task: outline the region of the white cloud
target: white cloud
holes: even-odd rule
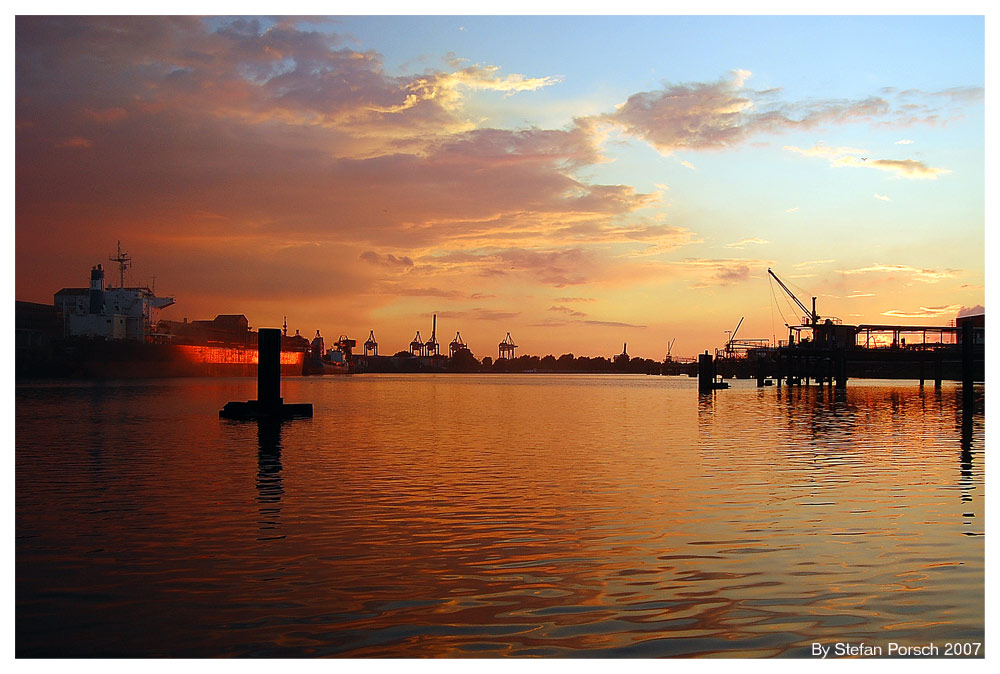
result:
[[[876,193],[875,192],[874,197],[875,198],[883,201],[890,202],[893,200],[890,197]]]
[[[800,269],[802,268],[820,265],[828,264],[836,261],[832,259],[825,259],[823,260],[816,260],[803,262],[794,264],[793,266]]]
[[[953,315],[960,309],[960,305],[945,305],[934,307],[921,307],[917,310],[911,310],[907,311],[901,310],[890,310],[886,311],[881,315],[897,318],[926,318],[930,319]]]
[[[923,269],[917,268],[907,265],[877,263],[871,266],[849,270],[837,270],[843,275],[854,275],[872,273],[907,274],[915,279],[927,283],[933,283],[955,277],[960,270],[947,269],[943,270]]]
[[[749,238],[736,242],[725,244],[725,247],[730,248],[743,248],[747,244],[765,244],[769,243],[769,241],[754,237],[753,238]]]
[[[680,164],[692,170],[696,170],[695,166],[689,162],[687,161],[681,161]]]
[[[907,145],[912,144],[915,142],[913,140],[907,139],[902,139],[900,140],[895,142],[895,144],[900,145]]]

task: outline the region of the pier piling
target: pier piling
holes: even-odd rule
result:
[[[282,399],[280,395],[280,350],[281,334],[279,330],[263,328],[258,331],[258,397],[257,402],[264,406],[278,406],[282,404]]]
[[[704,354],[699,354],[698,361],[698,385],[699,393],[706,393],[712,391],[715,377],[715,369],[712,355],[706,350]]]
[[[974,398],[973,393],[973,325],[969,322],[965,322],[962,326],[962,375],[963,405],[965,409],[970,409],[973,405]]]

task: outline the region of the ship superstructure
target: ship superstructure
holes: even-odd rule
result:
[[[151,342],[159,340],[156,329],[159,311],[175,303],[174,297],[157,297],[152,289],[146,286],[126,287],[124,272],[131,262],[128,254],[122,252],[119,241],[117,257],[109,258],[120,265],[120,283],[118,287],[105,286],[105,271],[101,263],[92,268],[89,288],[63,288],[54,295],[55,308],[62,313],[65,337],[87,337],[111,340],[129,340],[141,342]]]

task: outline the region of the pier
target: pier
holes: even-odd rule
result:
[[[970,385],[985,378],[985,315],[958,318],[955,326],[846,325],[830,322],[790,327],[790,341],[777,347],[753,346],[744,350],[717,350],[712,368],[723,377],[756,378],[758,386],[763,386],[773,378],[777,386],[823,384],[844,388],[850,378],[918,379],[922,385],[930,380],[939,388],[943,380],[961,381]]]
[[[948,326],[872,324],[847,325],[833,316],[820,317],[816,309],[816,297],[812,297],[811,308],[797,298],[772,270],[767,272],[803,313],[801,325],[788,325],[788,340],[773,347],[768,339],[735,340],[743,318],[731,334],[724,347],[716,350],[714,362],[701,363],[702,359],[714,360],[707,353],[699,357],[699,390],[710,390],[717,374],[723,378],[756,378],[758,386],[823,384],[843,389],[850,378],[919,379],[921,385],[932,379],[938,388],[944,379],[959,380],[971,392],[973,382],[985,380],[985,313],[958,317]]]

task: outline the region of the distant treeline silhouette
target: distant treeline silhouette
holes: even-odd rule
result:
[[[631,358],[626,354],[620,354],[611,359],[603,357],[576,356],[570,352],[557,358],[551,354],[541,357],[533,355],[523,355],[513,359],[495,359],[486,355],[479,364],[481,372],[524,372],[533,371],[615,373],[660,374],[662,363],[649,359]]]
[[[599,373],[666,374],[681,374],[683,366],[675,362],[662,362],[641,358],[632,358],[625,354],[620,354],[611,358],[579,356],[569,353],[556,357],[552,355],[541,357],[534,355],[523,355],[512,359],[487,356],[478,360],[469,349],[463,349],[439,364],[429,363],[405,351],[399,351],[390,358],[369,359],[366,370],[370,372],[438,372],[445,371],[467,373],[515,373],[528,372]]]

